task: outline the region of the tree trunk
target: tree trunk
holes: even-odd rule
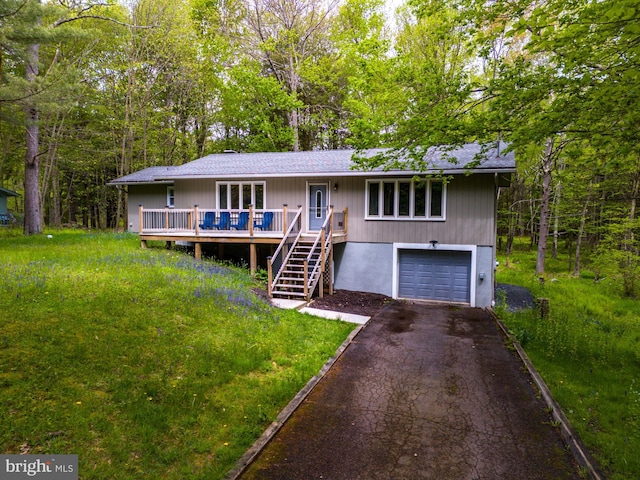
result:
[[[640,172],[635,172],[633,176],[631,196],[630,202],[630,206],[629,219],[632,225],[636,217],[637,199],[638,194],[640,190]],[[634,233],[632,227],[629,231],[629,236],[630,244],[632,244],[634,240]]]
[[[299,139],[299,116],[297,108],[295,106],[289,113],[289,122],[293,135],[293,151],[296,152],[300,150]],[[289,54],[289,70],[291,93],[293,98],[297,100],[298,80],[294,61],[294,57],[292,53]]]
[[[559,219],[560,215],[559,210],[562,193],[562,183],[559,181],[557,184],[553,202],[554,218],[553,238],[552,251],[552,258],[557,259],[558,246],[559,234]]]
[[[538,245],[536,263],[536,275],[544,274],[545,270],[545,262],[547,246],[547,238],[549,231],[549,211],[551,191],[553,156],[553,139],[549,138],[546,143],[545,151],[542,160],[542,196],[541,200]]]
[[[24,200],[25,204],[24,234],[29,235],[42,233],[42,219],[41,215],[39,179],[40,169],[38,152],[39,140],[39,116],[37,107],[33,104],[35,100],[31,99],[25,108],[26,118],[26,145],[25,168]],[[33,84],[38,74],[39,44],[33,44],[28,47],[26,70],[26,81]]]
[[[51,184],[51,192],[52,202],[50,220],[51,224],[55,227],[60,228],[62,225],[61,199],[60,190],[60,178],[59,171],[56,167],[52,175]]]
[[[593,182],[591,182],[589,188],[588,194],[582,210],[579,230],[576,241],[576,246],[574,266],[573,273],[574,276],[579,276],[580,270],[580,262],[582,239],[584,234],[584,230],[586,225],[586,219],[588,211],[588,207],[591,200],[592,193],[593,189]]]

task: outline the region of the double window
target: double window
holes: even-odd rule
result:
[[[445,220],[445,200],[446,188],[442,181],[436,180],[429,180],[415,181],[408,179],[386,179],[382,180],[366,180],[366,219],[396,219]]]
[[[255,209],[263,209],[265,204],[265,186],[264,182],[218,182],[217,186],[218,188],[218,209],[225,210],[231,210],[248,209],[249,205],[253,205]]]

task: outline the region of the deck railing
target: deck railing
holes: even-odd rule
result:
[[[333,213],[333,209],[330,207],[327,218],[323,224],[307,257],[304,261],[303,267],[305,283],[304,286],[304,292],[305,298],[309,299],[313,293],[325,270],[327,258],[331,251],[332,245],[331,241],[332,235],[332,227],[334,223]],[[322,288],[320,290],[320,297],[324,296]]]
[[[338,232],[347,233],[348,213],[348,209],[346,208],[342,211],[334,211],[331,206],[332,214],[332,225],[331,225],[333,232]]]
[[[259,232],[271,235],[279,235],[286,236],[291,225],[298,223],[298,228],[293,230],[296,234],[300,231],[302,219],[300,207],[296,209],[288,209],[286,204],[282,209],[254,209],[251,205],[248,210],[209,209],[196,206],[186,209],[172,208],[148,209],[139,204],[139,234],[194,235],[211,236],[211,235],[232,233],[253,236]],[[245,229],[239,231],[234,229],[207,229],[200,226],[205,224],[206,212],[213,212],[215,216],[215,223],[219,222],[221,212],[229,212],[232,224],[237,223],[241,211],[249,212],[249,219]],[[347,233],[347,208],[342,211],[333,211],[332,232],[337,233]],[[260,225],[266,212],[273,212],[273,219],[268,229],[260,229],[254,228],[254,222]]]
[[[301,216],[302,210],[302,206],[298,206],[298,210],[294,212],[289,212],[293,214],[292,220],[281,242],[272,256],[268,257],[267,265],[268,269],[268,294],[271,295],[272,287],[278,280],[282,273],[282,268],[287,262],[292,252],[290,247],[295,244],[302,233],[302,220]],[[274,279],[274,271],[276,273]]]
[[[160,209],[147,209],[139,205],[139,216],[140,220],[139,233],[144,234],[173,234],[209,235],[217,233],[243,232],[253,237],[257,231],[273,234],[278,233],[284,235],[294,217],[296,212],[289,212],[286,206],[282,209],[255,209],[251,207],[247,210],[229,210],[205,209],[195,206],[189,209],[168,208]],[[214,224],[220,222],[221,212],[228,212],[230,216],[230,225],[236,224],[242,211],[249,213],[249,219],[245,227],[240,231],[228,228],[219,228],[207,229],[205,223],[206,212],[213,212],[215,216]],[[273,212],[273,218],[267,229],[254,228],[254,222],[261,226],[265,212]]]

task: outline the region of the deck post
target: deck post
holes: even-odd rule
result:
[[[249,204],[249,233],[250,237],[254,237],[254,213],[253,204]],[[255,252],[255,247],[254,249],[254,254]],[[252,269],[252,273],[254,272]]]
[[[320,278],[319,282],[320,286],[319,291],[319,297],[323,299],[324,287],[325,260],[326,251],[325,247],[326,235],[325,229],[322,229],[321,234],[321,248],[320,263],[321,261],[320,268]]]
[[[144,226],[143,209],[143,205],[141,204],[139,204],[139,233],[142,233],[143,231]]]
[[[329,295],[333,295],[334,294],[333,285],[333,265],[334,259],[333,248],[333,244],[332,246],[329,253],[329,276],[328,280],[329,286]]]
[[[283,204],[283,234],[286,234],[288,227],[287,222],[288,224],[287,214],[287,210],[288,204]]]
[[[199,235],[199,229],[198,210],[198,205],[196,204],[194,204],[194,211],[193,216],[194,214],[195,227],[194,225],[195,230],[195,234],[196,236]]]
[[[169,205],[165,206],[165,230],[169,230]]]
[[[321,232],[321,249],[320,262],[321,260],[320,271],[322,273],[324,273],[325,269],[325,262],[326,248],[325,250],[326,233],[324,229]]]
[[[303,285],[304,291],[303,289],[305,299],[309,301],[308,282],[308,261],[309,260],[305,259],[303,265]]]
[[[195,246],[194,256],[196,260],[201,260],[202,258],[202,247],[201,243],[197,242],[196,241]]]
[[[334,210],[333,205],[330,205],[329,214],[329,232],[330,238],[332,238],[333,230],[333,212]]]
[[[272,266],[271,259],[272,261],[272,256],[268,256],[267,259],[267,293],[270,298],[272,297],[272,289],[273,275]]]
[[[344,225],[344,234],[346,235],[348,232],[348,227],[347,229],[348,224],[347,219],[348,221],[348,207],[345,207],[343,211],[344,213],[344,221],[343,219]]]
[[[249,244],[250,254],[250,272],[253,276],[256,273],[257,269],[257,258],[256,245],[255,243],[251,243]]]

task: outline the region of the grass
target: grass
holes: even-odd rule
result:
[[[250,292],[255,283],[245,271],[205,261],[199,263],[184,253],[157,248],[141,250],[136,236],[65,231],[25,238],[6,232],[0,238],[0,416],[3,420],[0,435],[1,453],[78,454],[81,479],[197,478],[222,478],[300,388],[316,373],[352,330],[352,325],[273,308]]]
[[[550,302],[550,316],[543,321],[537,309],[513,314],[499,308],[499,316],[519,340],[584,442],[612,480],[640,478],[640,349],[640,301],[621,297],[622,287],[613,279],[605,278],[595,281],[596,276],[586,269],[577,279],[568,273],[568,255],[559,255],[558,261],[549,257],[543,283],[534,274],[536,253],[521,242],[509,258],[499,254],[498,282],[528,287],[536,297],[547,297]]]

